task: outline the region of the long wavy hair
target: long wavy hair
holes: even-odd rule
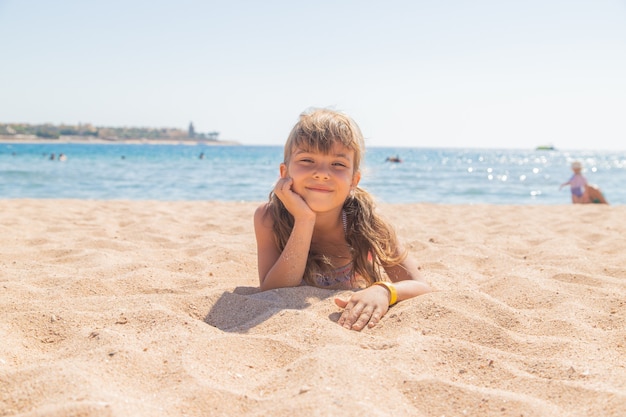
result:
[[[346,214],[346,239],[350,249],[353,265],[351,279],[354,285],[357,274],[369,284],[384,279],[382,268],[400,264],[406,256],[406,252],[400,252],[397,243],[397,238],[393,227],[376,213],[374,200],[370,193],[357,186],[344,202],[343,209]],[[365,152],[363,136],[357,124],[347,115],[328,109],[312,109],[301,114],[299,120],[293,128],[285,144],[284,151],[284,163],[288,165],[294,148],[299,148],[318,153],[328,154],[333,146],[337,143],[354,152],[354,174],[360,171],[360,164]],[[277,248],[282,252],[293,229],[295,220],[272,190],[269,196],[269,211],[273,219],[273,227]],[[308,285],[316,285],[315,276],[327,276],[332,273],[333,267],[328,257],[310,250],[303,279]]]

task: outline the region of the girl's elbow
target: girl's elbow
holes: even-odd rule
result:
[[[267,279],[263,278],[264,279],[260,279],[260,283],[259,287],[261,291],[265,291],[277,288],[276,286],[271,285],[271,284]]]
[[[260,291],[264,291],[281,288],[296,287],[300,285],[300,282],[291,282],[291,280],[286,282],[276,282],[267,278],[260,281]]]

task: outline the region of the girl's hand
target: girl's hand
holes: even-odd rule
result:
[[[363,329],[366,325],[370,328],[374,327],[386,313],[389,308],[389,291],[380,285],[373,285],[365,289],[357,292],[350,296],[348,300],[343,300],[339,298],[335,298],[335,303],[344,310],[337,323],[345,328],[359,331]]]
[[[310,208],[303,198],[292,190],[293,180],[289,177],[283,177],[278,180],[274,188],[274,194],[279,198],[286,208],[294,217],[296,219],[302,216],[315,216],[315,213]]]

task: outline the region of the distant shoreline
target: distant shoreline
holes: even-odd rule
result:
[[[219,140],[213,141],[188,138],[180,139],[147,139],[143,138],[133,139],[123,139],[113,138],[109,139],[97,138],[90,136],[62,136],[58,139],[47,139],[38,137],[34,135],[0,135],[0,143],[33,144],[138,144],[161,145],[176,145],[180,144],[187,145],[229,146],[240,146],[240,143],[233,141],[227,141]]]

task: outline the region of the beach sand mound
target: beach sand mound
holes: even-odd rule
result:
[[[394,305],[376,328],[354,333],[335,324],[340,312],[332,299],[344,293],[305,287],[259,292],[252,218],[256,203],[53,200],[0,200],[0,416],[390,416],[626,416],[626,206],[558,206],[380,205],[381,212],[392,221],[429,282],[438,291]]]

